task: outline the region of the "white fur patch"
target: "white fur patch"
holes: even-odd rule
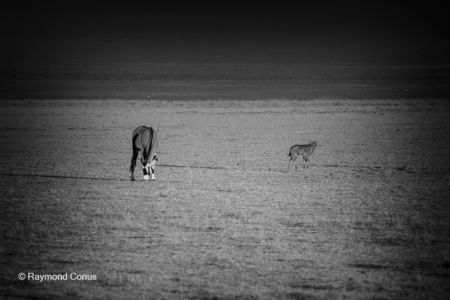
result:
[[[153,167],[153,169],[156,164],[156,160],[152,160],[150,163],[149,165],[148,163],[148,166]]]
[[[149,175],[144,175],[144,180],[147,181],[151,178],[150,177]]]
[[[151,179],[154,181],[155,180],[155,176],[153,172],[151,175]]]

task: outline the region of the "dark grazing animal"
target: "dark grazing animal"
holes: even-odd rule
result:
[[[140,160],[143,167],[144,180],[149,180],[149,174],[151,175],[151,179],[155,180],[154,170],[157,159],[158,161],[158,156],[156,152],[159,142],[158,134],[159,130],[157,129],[155,130],[151,127],[143,126],[139,126],[133,131],[132,136],[132,146],[133,152],[131,160],[130,170],[131,174],[130,178],[133,182],[134,178],[134,170],[136,165],[136,161],[139,151],[141,154]]]
[[[317,142],[313,141],[308,144],[299,145],[299,144],[294,145],[290,148],[288,156],[289,156],[289,163],[288,170],[289,170],[291,165],[291,161],[295,162],[298,156],[302,155],[304,162],[303,164],[303,168],[309,168],[308,164],[309,158],[312,154],[317,146]],[[297,170],[297,166],[296,164],[296,168]]]

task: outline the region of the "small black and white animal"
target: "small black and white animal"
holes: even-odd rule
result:
[[[155,176],[154,174],[156,161],[158,161],[158,156],[156,152],[159,142],[158,133],[158,129],[155,130],[151,127],[143,126],[139,126],[133,131],[132,138],[132,146],[133,152],[131,160],[130,169],[131,174],[130,178],[133,182],[134,178],[134,171],[136,164],[136,160],[139,152],[141,152],[141,158],[140,160],[143,167],[144,180],[148,181],[150,178],[149,174],[151,175],[151,179],[155,181]]]
[[[292,146],[289,150],[289,163],[288,170],[289,170],[291,165],[291,161],[295,163],[296,160],[299,155],[302,155],[304,161],[303,166],[303,168],[309,168],[308,164],[309,158],[313,153],[317,145],[317,142],[313,141],[308,144],[301,144],[303,145],[297,144]],[[296,170],[297,169],[297,165],[295,165]]]

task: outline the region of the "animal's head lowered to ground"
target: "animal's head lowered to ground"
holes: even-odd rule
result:
[[[150,175],[152,180],[155,180],[154,169],[155,171],[156,162],[157,162],[159,158],[157,154],[155,153],[152,158],[152,159],[150,163],[146,163],[144,167],[143,166],[144,180],[148,181],[150,179]]]

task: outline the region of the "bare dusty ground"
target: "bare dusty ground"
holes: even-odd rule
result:
[[[272,100],[250,101],[182,101],[98,100],[0,101],[0,156],[0,235],[0,296],[8,298],[209,299],[446,299],[450,291],[450,191],[450,104],[442,100],[317,100],[307,101]],[[131,155],[130,133],[138,125],[158,126],[161,132],[160,159],[155,182],[143,182],[140,168],[136,170],[138,181],[130,182],[128,168]],[[312,140],[319,144],[310,161],[310,168],[287,171],[289,147],[295,143],[305,143]],[[19,272],[41,274],[92,274],[97,280],[23,281],[18,279]]]

